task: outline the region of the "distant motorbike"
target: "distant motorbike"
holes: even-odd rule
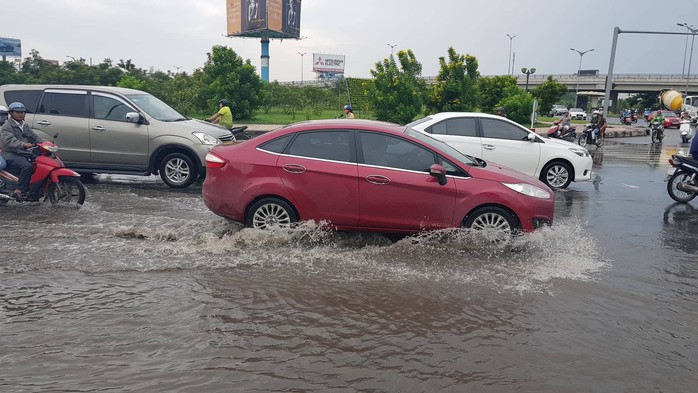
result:
[[[673,155],[669,162],[672,167],[668,169],[667,176],[667,190],[670,197],[674,200],[681,203],[686,203],[694,199],[698,193],[698,160],[689,157],[677,155]]]
[[[683,119],[681,120],[680,129],[680,135],[683,143],[687,143],[692,137],[693,136],[692,123],[691,119]]]
[[[239,126],[235,127],[232,127],[228,128],[233,134],[235,138],[238,141],[245,140],[249,140],[252,138],[245,130],[249,127],[247,126]]]
[[[639,118],[638,114],[637,113],[633,113],[632,116],[632,123],[637,123],[637,122]]]
[[[30,189],[38,193],[35,200],[49,201],[54,205],[62,203],[83,205],[86,195],[86,190],[80,179],[79,174],[70,169],[66,168],[62,161],[54,153],[59,149],[55,143],[49,141],[38,143],[33,149],[19,153],[34,165],[34,172],[30,181]],[[27,201],[13,192],[17,188],[18,179],[15,175],[0,169],[0,205],[4,204],[13,199],[19,202]]]
[[[663,129],[662,125],[658,122],[653,122],[651,125],[651,139],[652,143],[661,143],[662,140],[664,136]]]
[[[625,114],[621,115],[621,117],[620,119],[622,124],[625,125],[630,125],[633,123],[633,119],[629,112]]]
[[[604,143],[605,137],[604,133],[600,131],[597,140],[594,139],[592,124],[587,124],[585,128],[582,132],[578,139],[578,144],[584,148],[587,144],[594,144],[598,147],[601,147]]]
[[[547,134],[548,137],[561,139],[569,141],[573,141],[577,138],[576,131],[576,127],[572,126],[565,128],[560,127],[560,120],[554,122],[552,126],[548,129]]]
[[[245,130],[249,127],[247,126],[235,126],[231,127],[226,128],[232,132],[234,137],[236,141],[246,140],[250,140],[252,137]],[[210,123],[211,121],[207,119],[203,120]]]

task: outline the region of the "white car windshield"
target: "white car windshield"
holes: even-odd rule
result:
[[[188,120],[188,118],[182,115],[165,103],[157,98],[149,94],[138,94],[134,95],[127,95],[128,98],[149,115],[158,120],[168,122]]]
[[[570,109],[570,112],[582,112],[584,111],[580,108],[574,108]]]
[[[421,132],[415,130],[409,127],[407,127],[405,134],[414,138],[432,147],[437,150],[447,154],[457,160],[462,164],[469,166],[482,166],[482,164],[474,157],[464,154],[447,144]]]

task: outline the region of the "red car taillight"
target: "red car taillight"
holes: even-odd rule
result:
[[[226,165],[226,161],[215,154],[208,152],[205,158],[206,162],[206,167],[209,168],[221,168]]]

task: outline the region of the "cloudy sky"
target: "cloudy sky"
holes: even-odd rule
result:
[[[668,3],[644,0],[590,0],[573,2],[562,0],[496,0],[482,1],[460,0],[302,0],[301,29],[302,40],[273,40],[270,45],[270,79],[282,81],[301,80],[301,68],[305,80],[313,78],[311,53],[346,54],[346,76],[367,77],[375,63],[390,55],[390,44],[396,45],[395,50],[411,48],[423,66],[423,76],[434,76],[438,71],[438,57],[445,55],[451,45],[460,53],[468,53],[477,57],[482,75],[506,74],[508,70],[510,41],[515,55],[515,69],[534,66],[539,74],[572,74],[578,70],[580,56],[569,48],[596,50],[583,56],[582,69],[598,69],[604,74],[608,69],[613,29],[616,25],[623,30],[686,32],[675,23],[684,22],[698,26],[698,0],[675,0]],[[189,72],[202,66],[212,45],[227,45],[259,69],[261,52],[259,39],[226,38],[225,0],[21,0],[13,10],[4,6],[0,23],[0,37],[21,38],[24,57],[35,48],[43,58],[65,61],[73,57],[99,63],[105,58],[131,60],[139,68]],[[665,73],[682,74],[686,40],[685,36],[621,34],[618,46],[615,73]],[[698,75],[698,43],[690,72]],[[511,42],[507,34],[516,36]],[[302,59],[298,52],[307,53]]]

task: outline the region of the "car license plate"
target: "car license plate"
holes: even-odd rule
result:
[[[672,167],[667,170],[667,176],[672,176],[676,172],[677,168],[673,167]]]

